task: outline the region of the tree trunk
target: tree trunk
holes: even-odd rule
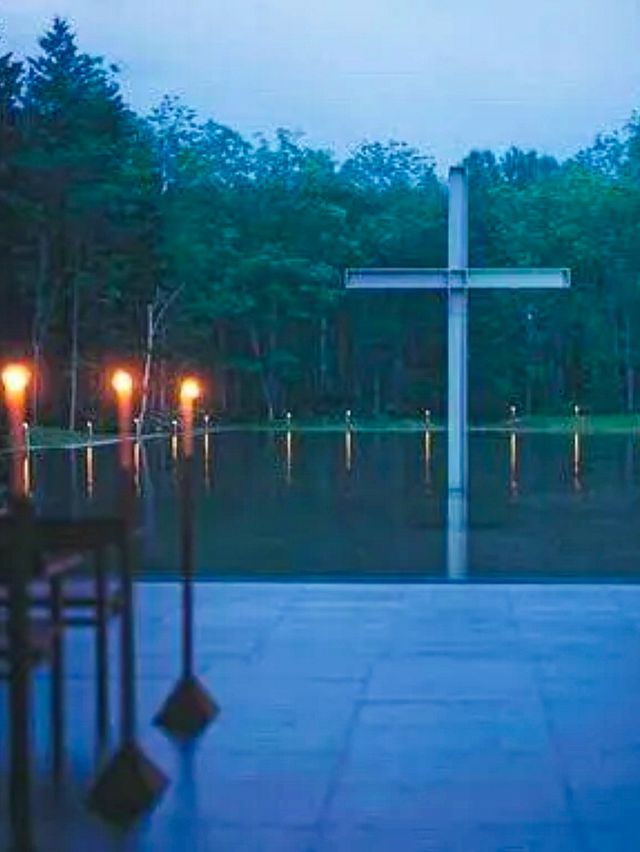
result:
[[[162,413],[166,415],[167,409],[167,396],[166,392],[167,386],[166,363],[163,359],[159,365],[159,406]]]
[[[376,368],[374,374],[374,413],[375,417],[379,417],[381,412],[381,373],[380,368]]]
[[[325,394],[327,386],[328,364],[327,354],[328,348],[328,324],[326,315],[323,315],[320,320],[319,339],[319,391],[321,395]]]
[[[632,343],[631,338],[632,334],[630,318],[628,312],[625,319],[625,380],[626,402],[626,409],[627,413],[632,413],[635,408],[635,372],[632,360]]]
[[[71,325],[71,360],[69,416],[68,427],[70,431],[74,431],[76,427],[77,411],[78,381],[79,331],[78,327],[79,315],[79,273],[77,269],[73,277],[72,288]]]
[[[252,351],[254,356],[259,363],[261,386],[264,400],[267,410],[267,414],[269,421],[275,420],[275,410],[273,398],[268,376],[264,368],[263,359],[257,329],[252,325],[249,330],[249,334]]]
[[[140,432],[144,430],[148,407],[150,384],[151,371],[155,338],[154,308],[152,303],[148,303],[147,308],[147,322],[145,351],[143,372],[141,394],[139,412],[139,426]]]
[[[525,401],[525,411],[527,415],[531,415],[532,411],[532,384],[530,372],[528,364],[526,368]]]
[[[37,425],[39,420],[40,406],[41,368],[46,311],[44,301],[44,295],[49,263],[48,243],[45,233],[41,231],[38,237],[38,268],[35,292],[35,300],[31,333],[31,341],[33,368],[33,376],[31,388],[32,396],[31,413],[33,425]]]

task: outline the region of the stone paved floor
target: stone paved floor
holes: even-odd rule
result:
[[[68,635],[69,763],[65,790],[54,798],[45,779],[48,737],[46,721],[47,673],[38,676],[37,765],[42,777],[39,789],[39,849],[143,852],[396,852],[633,852],[640,849],[640,588],[624,586],[445,586],[249,584],[205,584],[198,587],[198,667],[204,681],[222,705],[222,715],[191,748],[179,748],[149,724],[172,683],[177,663],[177,585],[148,583],[139,587],[141,743],[173,781],[156,809],[124,838],[86,813],[81,798],[93,771],[92,639],[86,630]],[[1,815],[6,815],[5,777]]]

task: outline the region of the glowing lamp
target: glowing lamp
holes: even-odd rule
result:
[[[31,376],[30,370],[25,366],[21,364],[8,364],[2,371],[1,378],[7,396],[14,397],[24,393],[29,383]]]
[[[6,398],[12,455],[11,470],[11,487],[13,494],[26,496],[29,492],[28,469],[28,430],[25,426],[25,393],[31,377],[31,372],[24,364],[13,363],[5,366],[0,376],[4,389]]]
[[[180,398],[183,403],[193,402],[201,396],[201,389],[200,384],[196,378],[192,377],[188,377],[182,380],[180,388]]]
[[[125,370],[121,369],[117,369],[112,376],[111,383],[113,388],[119,396],[127,396],[131,395],[133,388],[133,380],[131,374]]]

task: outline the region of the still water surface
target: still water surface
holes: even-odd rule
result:
[[[446,435],[442,433],[260,433],[222,432],[196,438],[196,496],[197,566],[201,577],[235,578],[444,580],[461,576],[447,565]],[[584,579],[640,580],[640,439],[635,436],[476,434],[470,438],[471,488],[464,577],[486,580]],[[50,450],[31,454],[31,478],[34,497],[41,514],[112,512],[117,503],[116,450],[112,445],[85,449]],[[150,440],[135,448],[136,473],[144,535],[144,572],[149,576],[175,576],[178,563],[178,508],[177,445],[168,438]]]

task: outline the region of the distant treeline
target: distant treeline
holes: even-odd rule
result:
[[[446,188],[431,157],[401,142],[365,142],[340,162],[331,151],[309,147],[300,136],[282,129],[272,138],[247,138],[213,120],[203,122],[177,98],[165,97],[149,116],[138,116],[122,99],[116,66],[81,51],[67,22],[56,18],[33,57],[19,63],[10,52],[0,58],[0,355],[26,357],[35,363],[40,380],[34,394],[32,417],[74,425],[104,409],[104,371],[116,361],[135,365],[144,384],[146,411],[172,408],[174,376],[186,368],[200,371],[210,381],[211,409],[230,417],[279,417],[286,408],[310,417],[351,409],[357,414],[414,414],[426,407],[442,413],[446,383],[445,321],[443,298],[430,294],[344,294],[341,270],[356,265],[443,266],[446,260]],[[634,115],[625,128],[565,161],[513,148],[500,158],[489,151],[472,151],[466,160],[471,181],[471,266],[535,265],[572,267],[574,285],[570,293],[486,293],[472,298],[470,328],[472,418],[502,417],[511,402],[531,412],[566,412],[574,401],[592,412],[635,409],[640,361],[640,116]]]

